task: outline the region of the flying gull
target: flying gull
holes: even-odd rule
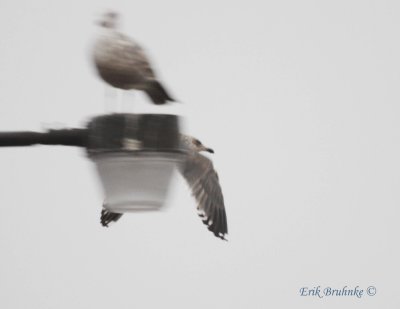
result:
[[[117,31],[118,25],[118,14],[114,12],[106,12],[102,17],[99,23],[102,29],[101,35],[94,44],[93,57],[98,73],[103,80],[114,87],[126,90],[134,89],[144,91],[151,99],[154,104],[164,104],[168,101],[174,101],[162,85],[158,80],[143,49],[134,40],[123,34]]]
[[[196,200],[198,213],[203,222],[214,235],[224,240],[228,232],[226,215],[223,196],[219,182],[218,176],[210,159],[199,153],[203,151],[214,153],[212,149],[206,147],[197,139],[187,135],[181,135],[181,147],[188,151],[186,159],[179,167],[180,172],[186,180],[191,189],[192,193]],[[113,213],[105,209],[101,211],[101,224],[107,227],[109,223],[118,221],[122,215],[121,213]]]

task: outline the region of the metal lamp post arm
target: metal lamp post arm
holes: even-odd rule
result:
[[[88,138],[88,129],[60,129],[58,130],[51,130],[47,132],[32,132],[28,131],[14,132],[0,132],[0,147],[14,147],[29,146],[37,144],[46,145],[58,145],[69,146],[86,147]]]

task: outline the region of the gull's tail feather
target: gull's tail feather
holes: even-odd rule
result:
[[[161,83],[155,80],[150,82],[149,82],[145,90],[147,94],[151,99],[153,103],[159,105],[167,103],[167,101],[175,101],[168,93],[165,89],[161,84]]]
[[[108,210],[104,209],[102,209],[101,214],[101,219],[100,219],[102,226],[107,227],[111,222],[115,222],[119,220],[123,214],[110,212]]]

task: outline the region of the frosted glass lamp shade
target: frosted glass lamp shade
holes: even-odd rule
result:
[[[89,136],[88,151],[89,156],[95,164],[100,180],[104,194],[104,207],[113,212],[119,213],[139,211],[156,210],[160,209],[165,203],[172,175],[178,164],[180,164],[186,154],[179,146],[179,138],[178,117],[174,115],[150,114],[112,114],[94,118],[89,125],[90,132]]]
[[[171,178],[179,161],[179,157],[166,153],[155,153],[147,154],[146,153],[136,156],[118,155],[114,157],[110,154],[100,157],[98,157],[94,160],[105,195],[105,200],[104,204],[105,208],[113,212],[121,213],[128,212],[152,210],[158,210],[164,205],[170,185]]]

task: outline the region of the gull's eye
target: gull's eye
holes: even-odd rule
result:
[[[195,145],[196,147],[197,145],[197,147],[201,145],[201,142],[199,141],[200,140],[194,139],[194,141],[193,141]]]
[[[113,19],[117,19],[118,15],[116,12],[108,12],[107,14],[109,18]]]

